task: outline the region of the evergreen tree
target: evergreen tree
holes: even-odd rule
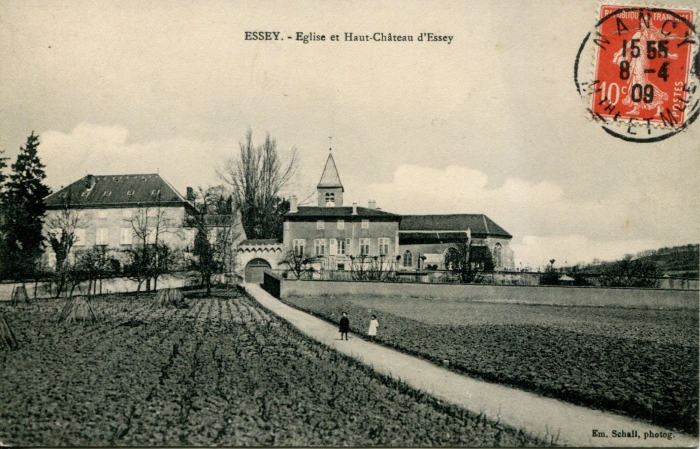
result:
[[[9,178],[0,194],[3,216],[1,233],[3,237],[2,246],[3,256],[0,260],[2,277],[23,280],[34,274],[35,265],[43,250],[43,242],[42,231],[45,209],[44,198],[51,193],[51,189],[42,182],[46,177],[43,165],[38,156],[39,138],[32,132],[23,148],[21,147]]]

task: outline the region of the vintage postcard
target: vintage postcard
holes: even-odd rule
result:
[[[455,1],[247,1],[93,1],[3,0],[0,11],[0,446],[494,447],[498,446],[697,447],[699,433],[700,55],[699,0]]]

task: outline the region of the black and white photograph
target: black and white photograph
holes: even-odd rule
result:
[[[185,447],[697,447],[699,443],[700,169],[700,1],[386,0],[230,0],[2,0],[0,12],[0,447]]]

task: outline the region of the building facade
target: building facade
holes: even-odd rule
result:
[[[471,245],[486,247],[491,254],[495,270],[514,270],[513,252],[508,245],[512,236],[487,216],[482,214],[450,214],[448,215],[404,215],[401,219],[399,234],[400,248],[402,259],[399,269],[410,270],[421,270],[426,269],[445,270],[445,256],[449,248],[458,242],[468,240]]]
[[[197,229],[194,218],[198,213],[193,201],[183,197],[174,187],[158,174],[128,174],[124,175],[88,175],[44,198],[47,210],[44,222],[44,235],[60,234],[61,229],[70,229],[76,238],[68,257],[71,261],[76,252],[98,246],[116,254],[135,245],[160,243],[183,251],[186,255],[191,252]],[[231,228],[236,237],[232,243],[232,252],[239,242],[245,239],[245,233],[240,223],[240,216],[224,216],[205,214],[203,218],[208,229]],[[46,260],[49,267],[54,267],[56,258],[50,246],[46,252]],[[210,241],[220,233],[209,231]]]
[[[296,196],[290,197],[290,211],[285,216],[282,240],[245,240],[239,247],[240,266],[246,267],[246,280],[261,282],[263,270],[267,268],[290,271],[290,265],[301,258],[309,260],[315,271],[334,270],[341,271],[358,270],[361,266],[372,265],[381,269],[404,272],[445,269],[445,254],[455,243],[465,241],[489,250],[496,270],[510,270],[514,268],[513,253],[508,244],[513,236],[484,214],[418,215],[400,215],[380,210],[374,201],[368,201],[368,207],[348,206],[344,204],[344,189],[333,156],[329,154],[317,187],[316,204],[312,206],[298,205]]]

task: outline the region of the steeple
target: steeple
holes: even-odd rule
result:
[[[320,180],[317,186],[318,196],[318,207],[338,207],[342,206],[342,200],[344,189],[339,176],[336,165],[333,158],[332,153],[330,153],[327,160]]]

